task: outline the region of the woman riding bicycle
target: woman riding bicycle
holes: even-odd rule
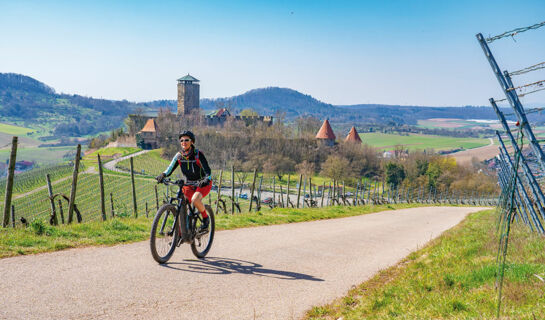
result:
[[[201,214],[203,218],[201,229],[202,232],[208,229],[210,221],[204,205],[201,200],[210,192],[212,186],[211,175],[211,170],[203,153],[194,147],[195,137],[191,131],[183,131],[179,136],[180,145],[182,150],[175,155],[167,169],[156,178],[157,182],[162,182],[164,178],[170,176],[178,166],[179,166],[186,181],[197,185],[198,186],[189,185],[183,186],[182,190],[185,196],[195,207]]]

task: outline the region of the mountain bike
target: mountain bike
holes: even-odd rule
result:
[[[187,183],[182,180],[174,181],[167,178],[161,182],[167,186],[167,202],[161,206],[155,215],[151,229],[150,246],[152,257],[160,264],[166,263],[171,257],[177,247],[184,243],[189,243],[193,253],[197,258],[204,258],[211,248],[214,236],[215,226],[215,221],[212,209],[207,204],[205,207],[210,218],[210,223],[207,230],[201,230],[202,218],[200,214],[190,203],[182,191],[183,186],[197,186],[199,182],[193,183]],[[176,197],[170,197],[168,186],[179,186]]]

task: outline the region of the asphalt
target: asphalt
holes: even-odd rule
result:
[[[378,271],[393,265],[443,232],[459,223],[467,214],[483,209],[474,207],[430,207],[397,210],[346,218],[217,232],[212,249],[207,259],[199,260],[193,257],[187,244],[178,248],[168,264],[159,265],[151,258],[148,241],[110,247],[94,247],[68,250],[44,254],[0,259],[0,319],[300,319],[310,307],[329,302],[344,295],[351,287],[368,279]]]

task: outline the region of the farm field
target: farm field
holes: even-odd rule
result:
[[[37,147],[22,147],[19,144],[17,152],[17,161],[22,160],[33,161],[39,164],[54,164],[74,159],[76,147],[75,146],[55,147],[45,147],[41,148]],[[6,162],[10,155],[11,147],[7,147],[3,149],[0,149],[0,162]],[[11,135],[9,142],[11,145]],[[86,148],[83,145],[82,149]]]
[[[468,149],[485,146],[489,144],[489,140],[486,138],[461,138],[430,135],[410,134],[406,136],[393,134],[377,133],[364,133],[359,135],[363,142],[382,150],[391,150],[395,149],[396,145],[401,145],[410,150],[422,150],[433,149],[436,151],[457,149],[459,148]]]
[[[430,118],[432,119],[418,120],[416,125],[419,127],[431,129],[492,129],[501,129],[501,124],[499,124],[497,120],[466,119],[441,118]]]
[[[20,136],[21,135],[25,135],[28,133],[33,132],[36,130],[18,126],[4,123],[0,123],[0,133],[5,133],[7,134]]]

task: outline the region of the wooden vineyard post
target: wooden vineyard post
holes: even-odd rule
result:
[[[329,206],[331,205],[331,181],[329,184],[328,190],[328,194],[327,201],[326,205]]]
[[[106,219],[105,198],[104,191],[104,187],[103,170],[100,156],[101,155],[97,154],[98,165],[99,171],[99,180],[100,194],[101,210],[102,220],[105,221]]]
[[[288,173],[288,186],[286,192],[286,207],[289,208],[291,202],[290,195],[290,176]]]
[[[301,192],[302,178],[302,174],[300,174],[298,188],[297,198],[297,202],[296,207],[299,208],[300,206],[300,198]]]
[[[216,214],[218,213],[218,209],[220,200],[221,200],[221,189],[222,185],[223,169],[221,169],[220,172],[219,182],[217,194],[216,208],[215,209]]]
[[[324,200],[325,188],[325,182],[323,182],[323,184],[321,194],[321,203],[320,207],[323,207]]]
[[[235,190],[234,171],[234,166],[232,166],[231,169],[231,194],[232,198],[231,205],[231,214],[234,214],[235,212]]]
[[[273,195],[272,200],[273,198],[272,203],[273,207],[275,207],[276,201],[276,197],[275,182],[275,176],[273,176]]]
[[[111,216],[113,217],[115,216],[114,205],[113,194],[114,193],[110,192],[110,196],[111,210]]]
[[[353,203],[356,207],[358,204],[358,197],[360,186],[360,182],[358,181],[357,183],[356,190],[354,194],[354,199]]]
[[[251,212],[252,208],[252,206],[254,199],[255,184],[256,182],[257,168],[254,169],[252,184],[251,189],[250,199],[249,210],[248,212]]]
[[[305,208],[306,191],[306,178],[303,182],[303,198],[302,207]]]
[[[283,190],[282,185],[278,185],[280,186],[280,203],[281,207],[284,207],[283,192]]]
[[[11,205],[11,214],[12,228],[15,228],[15,210],[14,205]]]
[[[132,192],[133,208],[133,212],[136,219],[138,216],[137,208],[136,193],[135,189],[134,170],[133,157],[130,157],[130,170],[131,178]]]
[[[51,212],[50,223],[53,225],[58,225],[58,222],[57,218],[55,205],[53,195],[52,187],[51,183],[50,176],[49,174],[46,174],[46,181],[51,208]]]
[[[61,219],[61,223],[64,224],[65,222],[63,210],[62,203],[61,199],[58,200],[59,208],[59,212]]]
[[[263,175],[261,175],[260,180],[258,191],[258,203],[261,204],[261,195],[262,189]]]
[[[313,192],[311,178],[309,175],[309,194],[310,206],[312,206],[313,196]]]
[[[154,186],[155,192],[156,208],[157,212],[159,210],[159,206],[158,193],[157,185]]]
[[[12,196],[14,175],[16,158],[18,138],[16,135],[12,139],[12,146],[9,161],[5,195],[4,204],[3,221],[2,225],[4,228],[8,226],[10,217],[10,212]]]
[[[71,190],[70,195],[68,213],[68,224],[72,223],[73,218],[73,214],[75,205],[75,201],[78,175],[79,165],[81,154],[81,145],[79,144],[78,143],[77,147],[75,160],[73,173],[72,180]]]

